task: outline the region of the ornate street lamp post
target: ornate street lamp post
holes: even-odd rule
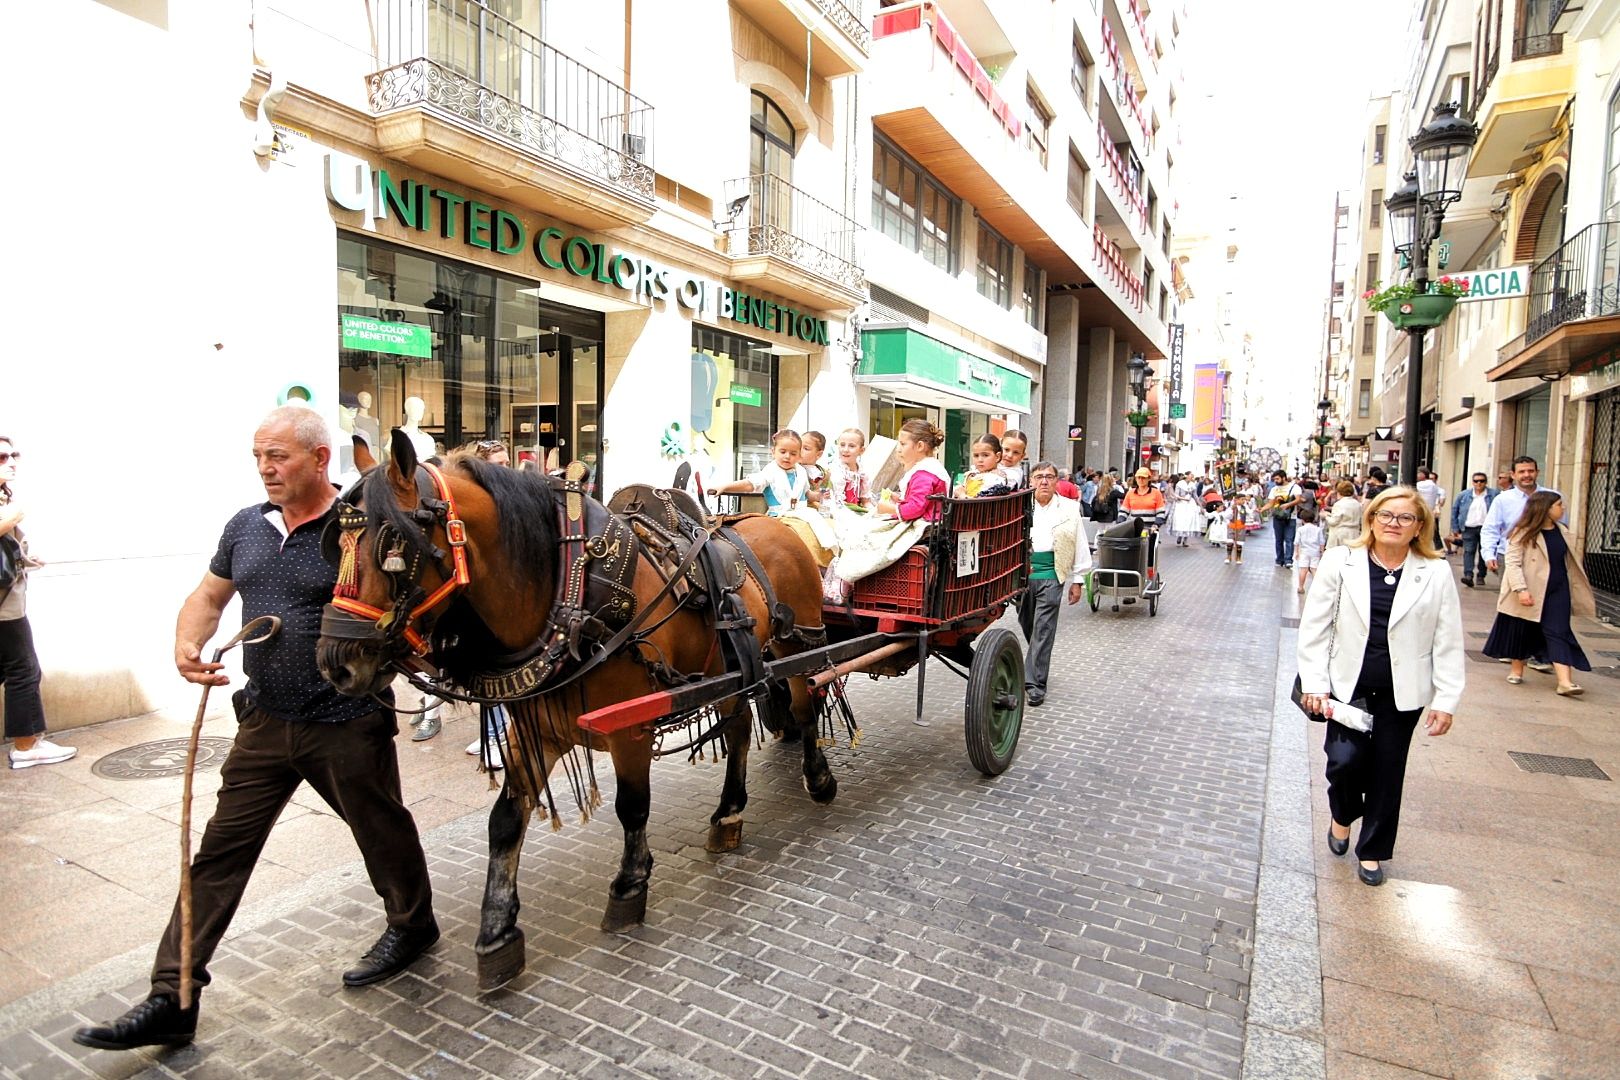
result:
[[[1331,400],[1324,398],[1318,402],[1319,424],[1319,430],[1316,440],[1319,448],[1318,459],[1318,477],[1325,473],[1325,449],[1330,441],[1326,432],[1328,417],[1333,405]]]
[[[1145,425],[1147,381],[1152,376],[1153,371],[1141,354],[1133,354],[1126,364],[1129,388],[1136,400],[1136,407],[1130,419],[1134,432],[1133,452],[1136,458],[1126,463],[1125,476],[1129,477],[1139,467],[1142,444],[1141,433]]]
[[[1385,201],[1397,253],[1407,256],[1419,294],[1428,293],[1431,245],[1439,236],[1446,210],[1461,197],[1467,156],[1477,140],[1478,128],[1456,115],[1456,103],[1437,104],[1432,118],[1409,142],[1415,161],[1414,171],[1406,175],[1406,183]],[[1400,478],[1403,485],[1415,485],[1419,458],[1418,433],[1421,420],[1424,337],[1429,328],[1440,325],[1450,308],[1430,321],[1416,316],[1404,326],[1409,336],[1409,356]]]

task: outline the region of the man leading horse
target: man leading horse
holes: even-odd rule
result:
[[[322,609],[330,599],[337,574],[321,554],[321,537],[336,498],[326,475],[333,441],[324,421],[308,407],[287,406],[272,411],[254,435],[253,454],[268,501],[239,511],[228,523],[202,582],[180,609],[174,659],[181,676],[197,685],[226,685],[220,664],[204,662],[202,652],[233,595],[241,594],[244,622],[272,613],[284,620],[278,637],[244,650],[247,685],[233,696],[239,727],[223,769],[216,809],[192,865],[194,900],[192,981],[198,988],[209,984],[207,964],[229,925],[272,826],[300,784],[307,781],[350,827],[387,914],[388,929],[342,981],[349,987],[366,986],[401,972],[439,938],[426,862],[414,819],[402,800],[392,707],[338,694],[316,668],[316,648]],[[190,1043],[196,1030],[198,1002],[179,1003],[182,910],[178,902],[153,963],[150,995],[110,1024],[80,1028],[73,1038],[82,1045],[115,1050]]]

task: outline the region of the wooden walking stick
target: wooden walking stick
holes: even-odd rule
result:
[[[190,824],[193,780],[200,735],[211,685],[205,684],[190,733],[184,772],[180,828],[181,855],[180,874],[180,898],[181,924],[179,1000],[182,1009],[189,1009],[193,1000],[192,969],[193,939]],[[281,628],[281,618],[266,614],[248,622],[229,640],[213,652],[211,663],[219,664],[226,653],[238,645],[260,643],[273,637]]]

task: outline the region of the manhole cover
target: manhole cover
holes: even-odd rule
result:
[[[179,776],[184,772],[188,742],[185,737],[143,743],[105,755],[92,765],[92,773],[109,779],[126,780]],[[195,767],[200,771],[219,767],[234,743],[233,739],[218,737],[201,737],[199,743]]]
[[[1298,628],[1300,624],[1300,619],[1292,617],[1283,617],[1281,620],[1281,625],[1286,628]]]
[[[1601,780],[1612,779],[1591,759],[1577,758],[1522,752],[1508,752],[1509,756],[1522,771]]]

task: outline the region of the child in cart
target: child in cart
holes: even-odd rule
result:
[[[836,441],[837,457],[828,470],[828,479],[835,503],[841,502],[846,507],[865,509],[871,497],[870,480],[861,468],[861,456],[866,448],[866,436],[859,428],[849,428],[840,433]]]
[[[1258,531],[1261,526],[1260,515],[1253,503],[1253,497],[1248,491],[1240,491],[1235,497],[1234,504],[1230,512],[1228,524],[1229,534],[1227,545],[1227,562],[1241,565],[1245,538],[1248,533]]]
[[[824,569],[837,552],[837,538],[832,526],[814,509],[821,496],[811,485],[809,473],[801,463],[803,444],[798,432],[785,429],[774,434],[771,440],[772,461],[759,471],[717,488],[716,494],[760,493],[764,495],[767,515],[780,519],[798,534]]]

